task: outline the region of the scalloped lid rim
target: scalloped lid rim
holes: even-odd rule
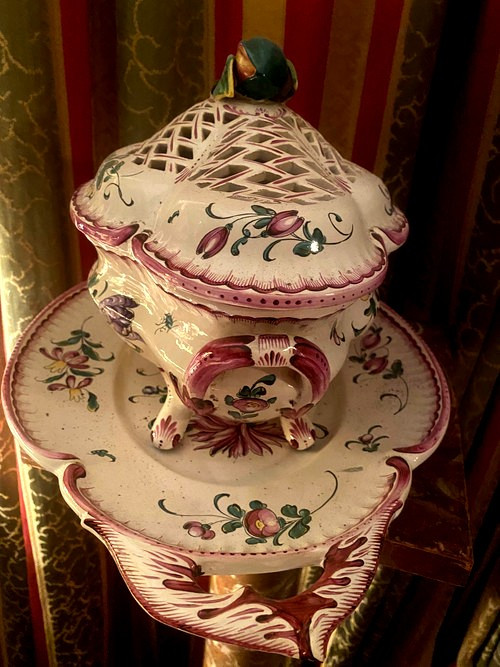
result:
[[[71,209],[74,222],[97,248],[132,258],[173,289],[248,308],[277,309],[324,307],[347,303],[374,290],[382,281],[387,269],[387,255],[405,241],[408,231],[406,217],[392,205],[387,189],[377,177],[341,157],[319,133],[294,112],[279,104],[256,105],[208,99],[188,109],[147,141],[116,152],[103,162],[94,180],[80,187],[73,196]]]

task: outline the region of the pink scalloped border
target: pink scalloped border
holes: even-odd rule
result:
[[[167,253],[165,249],[152,249],[151,232],[127,233],[124,240],[130,240],[131,251],[137,262],[153,274],[175,287],[207,298],[250,308],[269,309],[286,309],[294,306],[323,307],[350,302],[373,291],[383,282],[387,269],[387,251],[381,234],[385,235],[393,245],[401,245],[406,240],[408,233],[408,225],[405,217],[398,209],[395,218],[399,225],[394,229],[389,228],[373,230],[372,235],[379,243],[381,247],[376,247],[379,257],[378,263],[372,264],[367,260],[364,266],[358,268],[356,277],[352,276],[333,281],[320,275],[315,283],[308,282],[303,285],[291,288],[285,283],[263,288],[250,281],[243,283],[233,280],[228,276],[216,280],[203,273],[195,275],[186,267],[175,263],[178,252]],[[84,184],[74,194],[71,201],[71,216],[76,226],[93,240],[105,246],[116,246],[117,228],[106,227],[98,224],[98,219],[85,214],[77,202],[77,196],[87,184]]]

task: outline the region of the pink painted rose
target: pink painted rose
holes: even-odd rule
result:
[[[375,347],[380,344],[381,340],[380,334],[378,330],[374,330],[376,331],[371,331],[362,337],[361,342],[363,349],[370,349]]]
[[[279,532],[280,526],[276,514],[267,508],[259,508],[246,513],[243,521],[245,530],[251,535],[255,537],[270,537]]]
[[[359,437],[359,441],[363,444],[367,445],[369,444],[373,441],[374,437],[372,434],[368,433],[367,433],[365,434],[364,434]]]
[[[269,406],[266,400],[255,398],[251,398],[247,399],[238,399],[233,401],[232,406],[241,412],[245,413],[249,413],[261,411],[269,407]]]
[[[381,357],[373,356],[363,363],[363,369],[370,374],[376,374],[380,373],[387,367],[388,363],[388,356]]]
[[[298,211],[293,210],[291,211],[286,211],[276,214],[271,220],[267,226],[266,230],[269,235],[273,237],[284,237],[294,232],[302,226],[304,222],[304,218],[298,216]]]
[[[228,239],[230,230],[227,225],[225,226],[216,228],[207,233],[200,241],[196,250],[196,254],[202,254],[202,258],[205,259],[212,257],[221,251],[224,247]]]
[[[188,534],[193,537],[199,537],[205,540],[213,539],[215,536],[215,532],[211,528],[209,524],[203,524],[198,521],[191,521],[184,524],[183,528],[187,530]]]

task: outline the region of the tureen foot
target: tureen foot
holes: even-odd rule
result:
[[[160,449],[173,449],[178,445],[184,433],[189,422],[193,415],[191,410],[171,396],[162,407],[153,425],[151,432],[151,438],[154,445]]]
[[[304,416],[292,418],[281,416],[281,425],[285,438],[294,449],[302,450],[308,448],[314,444],[316,437],[316,433],[313,425],[308,418]]]

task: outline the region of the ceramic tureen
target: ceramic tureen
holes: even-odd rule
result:
[[[229,56],[225,70],[210,98],[189,108],[149,139],[112,153],[102,164],[94,180],[81,186],[72,197],[71,211],[75,224],[97,248],[98,259],[87,282],[91,295],[117,334],[161,370],[168,392],[151,432],[155,446],[168,449],[178,445],[192,416],[211,416],[222,429],[228,424],[249,425],[279,419],[285,438],[294,449],[308,449],[318,436],[309,415],[344,364],[351,341],[369,327],[377,311],[376,289],[384,279],[389,253],[406,240],[407,220],[393,204],[381,179],[343,158],[315,129],[283,103],[296,89],[295,72],[278,47],[264,39],[242,41],[235,56]],[[365,372],[378,360],[367,358]]]

